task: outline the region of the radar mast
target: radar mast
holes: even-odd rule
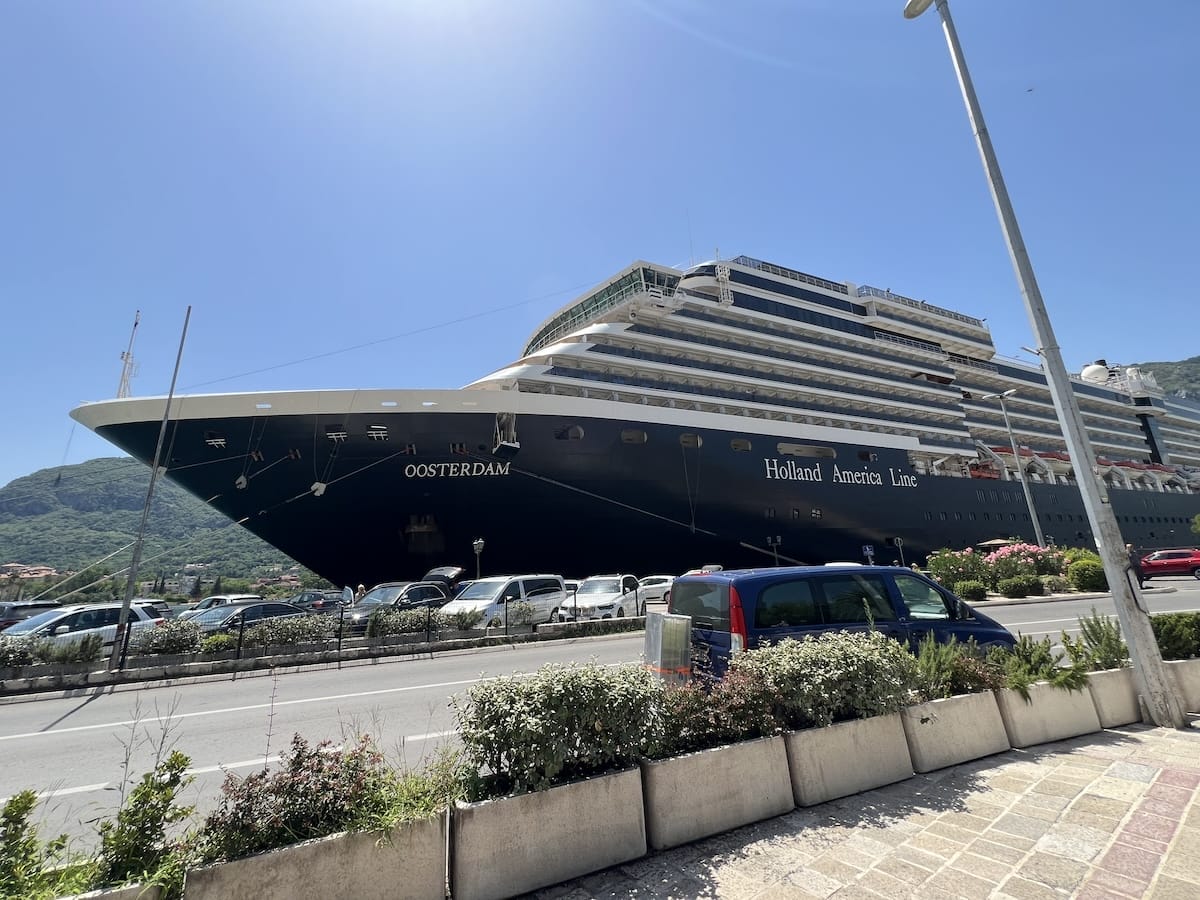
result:
[[[117,398],[127,398],[131,396],[131,379],[137,375],[137,367],[133,355],[133,348],[140,317],[140,309],[135,312],[135,317],[127,350],[120,355],[123,363],[117,395]]]

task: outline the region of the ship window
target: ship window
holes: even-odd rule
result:
[[[925,511],[924,515],[925,521],[932,521],[933,515],[931,511]]]
[[[983,516],[983,520],[986,521],[990,521],[990,515],[987,511],[982,514]]]
[[[792,508],[792,519],[797,521],[800,517],[800,510],[797,508]]]
[[[768,519],[776,519],[776,509],[773,507],[767,507],[765,510],[765,517]]]
[[[554,432],[554,436],[556,440],[569,440],[573,441],[582,440],[584,433],[582,427],[576,424],[572,424],[561,427]]]
[[[401,453],[408,455],[415,455],[417,451],[415,443],[406,443]]]
[[[348,434],[341,424],[326,427],[326,435],[328,440],[334,443],[341,443],[346,441]]]
[[[962,514],[963,513],[955,511],[954,516],[956,521],[961,521],[962,519]]]
[[[752,444],[749,440],[741,438],[736,438],[731,440],[730,444],[732,450],[739,452],[750,452],[752,448]]]
[[[976,519],[976,514],[973,512],[968,512],[968,517],[970,521],[975,521]]]
[[[647,443],[648,437],[646,431],[639,429],[623,429],[621,432],[621,442],[628,444],[643,444]]]
[[[453,454],[457,454],[462,455],[467,453],[466,445],[465,442],[450,442],[450,452]]]
[[[867,462],[878,462],[878,457],[877,453],[866,451],[859,451],[858,456],[859,460]]]
[[[685,433],[680,435],[679,440],[682,447],[689,448],[697,448],[701,447],[703,442],[700,435],[692,433]]]
[[[369,440],[376,441],[388,441],[388,430],[386,425],[370,425],[367,430],[367,436]]]
[[[272,404],[264,402],[255,403],[256,409],[264,410],[272,408]]]
[[[810,514],[811,518],[816,519],[821,519],[823,514],[821,508],[813,508]]]
[[[226,436],[222,433],[211,431],[206,431],[204,435],[204,439],[207,446],[217,449],[222,449],[226,447]]]
[[[943,511],[939,513],[939,516],[940,520],[945,521],[949,518],[948,517],[947,513]]]
[[[818,458],[831,459],[836,458],[836,451],[831,447],[784,442],[780,442],[777,446],[777,453],[783,455],[810,458]]]

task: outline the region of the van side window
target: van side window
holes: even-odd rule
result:
[[[524,581],[525,594],[528,597],[540,596],[562,590],[556,579],[548,578],[540,578],[538,579],[529,579]]]
[[[913,619],[930,620],[948,620],[954,618],[943,595],[933,587],[920,579],[902,574],[895,574],[893,579]]]
[[[521,590],[520,583],[515,581],[509,583],[504,589],[501,599],[504,602],[519,601],[521,598]]]
[[[852,624],[866,624],[870,621],[890,621],[895,619],[883,578],[876,575],[861,575],[848,573],[821,579],[819,583],[823,596],[823,612],[825,621],[829,623]]]
[[[799,580],[771,585],[762,592],[758,599],[755,612],[755,627],[760,629],[786,626],[821,625],[821,617],[815,601],[810,580]]]

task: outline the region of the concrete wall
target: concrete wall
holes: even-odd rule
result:
[[[1200,712],[1200,659],[1167,662],[1168,669],[1173,673],[1180,697],[1186,711],[1193,712]]]
[[[648,841],[653,850],[665,849],[790,811],[795,806],[785,744],[780,735],[703,751],[673,758],[642,763]]]
[[[906,779],[912,776],[913,768],[899,714],[843,722],[827,727],[790,732],[784,736],[794,799],[797,806],[810,806]]]
[[[124,887],[92,891],[65,898],[59,900],[159,900],[162,891],[156,886],[137,884]]]
[[[1112,728],[1141,721],[1141,713],[1132,668],[1118,669],[1088,673],[1088,686],[1102,728]]]
[[[1008,750],[1011,746],[994,692],[988,691],[940,699],[905,708],[900,715],[915,772],[924,773]]]
[[[339,897],[352,897],[356,900],[396,900],[402,898],[441,900],[445,895],[446,849],[444,815],[401,825],[386,833],[370,832],[337,835],[230,862],[188,871],[185,883],[184,900],[328,900]]]
[[[642,796],[642,780],[639,770],[635,769],[508,798],[459,805],[452,813],[451,889],[454,900],[485,900],[522,894],[641,857],[646,853],[646,835]]]
[[[1026,702],[1016,690],[1006,689],[995,692],[1004,724],[1012,747],[1021,748],[1102,730],[1096,710],[1089,691],[1070,691],[1054,687],[1047,683],[1042,682],[1029,686],[1030,702]]]

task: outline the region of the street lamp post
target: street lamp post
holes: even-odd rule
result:
[[[917,18],[935,1],[1008,249],[1043,362],[1045,375],[1081,492],[1083,503],[1093,530],[1122,631],[1127,642],[1137,684],[1148,713],[1156,725],[1183,728],[1187,724],[1178,695],[1172,687],[1150,625],[1149,615],[1139,601],[1132,583],[1123,539],[1105,487],[1095,476],[1096,460],[1032,267],[967,68],[946,0],[908,0],[904,8],[905,18]]]
[[[485,545],[484,539],[480,538],[476,538],[472,544],[476,559],[476,580],[479,580],[481,576],[481,555]]]
[[[774,557],[774,566],[778,568],[779,564],[778,549],[781,543],[781,536],[778,535],[774,536],[768,536],[766,540],[768,545],[772,550]]]
[[[1027,507],[1033,526],[1038,546],[1043,548],[1047,547],[1035,508],[1031,491],[1024,468],[1021,462],[1017,442],[1007,413],[1006,399],[1016,394],[1018,390],[1014,388],[1003,392],[985,395],[981,399],[985,401],[999,399],[1003,419],[1010,441],[1014,462],[1023,491]]]

